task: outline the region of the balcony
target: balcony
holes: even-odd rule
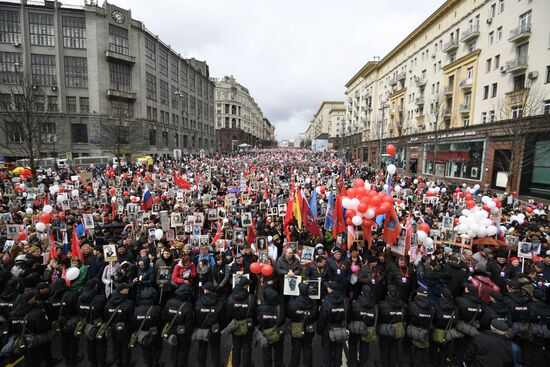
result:
[[[518,43],[522,42],[530,37],[531,33],[531,24],[523,24],[511,30],[510,33],[508,40],[514,43]]]
[[[470,90],[472,87],[473,82],[472,79],[468,78],[469,79],[462,80],[460,83],[460,87],[464,90]]]
[[[424,105],[424,96],[419,97],[415,98],[415,104],[418,105]]]
[[[416,86],[419,87],[424,87],[427,83],[427,78],[424,76],[420,77],[419,76],[416,80]]]
[[[461,41],[464,42],[468,42],[478,37],[479,37],[480,32],[479,31],[479,25],[474,25],[469,28],[462,33]]]
[[[471,104],[464,104],[460,105],[460,110],[459,108],[460,113],[465,114],[470,113],[471,106],[469,105]]]
[[[136,98],[136,93],[120,91],[112,89],[108,89],[107,92],[107,98],[112,99],[116,99],[135,100]]]
[[[443,90],[443,95],[448,96],[448,95],[452,95],[454,92],[454,86],[446,86]]]
[[[517,72],[524,71],[528,68],[527,58],[520,58],[522,59],[518,59],[506,62],[504,66],[506,72],[513,73]]]
[[[458,41],[457,39],[453,39],[443,45],[443,47],[442,51],[446,53],[452,52],[458,49]]]
[[[444,109],[442,113],[442,117],[445,119],[450,119],[452,114],[451,109],[452,108],[447,108],[445,109]]]
[[[397,74],[396,78],[398,81],[402,81],[406,79],[406,72],[402,72]]]
[[[105,57],[107,61],[120,62],[131,65],[135,64],[135,57],[118,53],[110,50],[106,50],[105,53]]]

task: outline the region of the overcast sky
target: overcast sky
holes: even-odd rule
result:
[[[307,125],[323,100],[344,100],[345,83],[365,64],[375,56],[383,56],[442,4],[445,0],[340,0],[122,0],[111,0],[108,2],[132,10],[132,17],[144,22],[147,28],[183,55],[208,61],[211,76],[219,78],[225,75],[234,75],[238,82],[247,87],[267,118],[276,126],[277,140],[289,139],[306,130]],[[61,1],[65,3],[83,3],[77,0]]]

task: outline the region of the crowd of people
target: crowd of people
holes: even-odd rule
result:
[[[341,366],[345,357],[348,366],[545,366],[550,356],[550,228],[546,205],[521,201],[512,193],[498,194],[479,187],[401,175],[393,170],[380,170],[327,153],[316,153],[295,149],[271,149],[224,156],[190,157],[182,160],[158,159],[151,166],[134,164],[123,169],[45,170],[36,178],[0,173],[0,363],[32,366],[79,365],[85,357],[91,366],[130,366],[137,360],[147,366],[221,366],[230,361],[233,366],[313,366],[313,354],[322,355],[323,366]],[[384,194],[385,215],[361,209],[359,191],[368,196],[367,190]],[[388,242],[390,208],[397,215],[399,234]],[[230,355],[222,355],[220,346],[223,338],[232,344]],[[252,361],[252,348],[259,348],[263,361]],[[285,360],[285,338],[291,342],[290,360]],[[188,355],[193,343],[199,344],[197,357]],[[475,212],[486,212],[476,228]],[[321,338],[321,350],[313,347],[313,338]]]

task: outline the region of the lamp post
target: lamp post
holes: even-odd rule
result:
[[[387,107],[386,101],[385,103],[384,101],[379,109],[380,110],[382,114],[380,121],[379,140],[379,169],[382,169],[382,154],[383,134],[383,129],[385,114],[385,110]]]

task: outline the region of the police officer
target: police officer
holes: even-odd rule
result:
[[[172,338],[171,346],[170,361],[172,367],[188,366],[188,358],[191,341],[191,335],[193,327],[193,305],[191,302],[191,289],[186,284],[182,284],[174,291],[174,297],[168,299],[163,311],[163,319],[164,325],[163,332],[168,338]]]
[[[257,308],[256,315],[258,327],[266,341],[262,345],[262,355],[264,367],[282,366],[284,350],[284,338],[282,334],[282,328],[285,322],[285,311],[278,293],[269,287],[264,290],[264,302]]]
[[[52,295],[49,300],[49,320],[60,330],[53,330],[60,332],[61,338],[61,345],[60,343],[61,354],[65,360],[65,365],[77,365],[83,358],[83,356],[78,356],[79,346],[79,339],[73,335],[78,319],[77,309],[78,295],[75,291],[70,290],[67,285],[66,280],[61,278],[56,281],[52,290]]]
[[[546,326],[546,330],[550,330],[550,308],[544,303],[545,295],[545,290],[542,288],[536,288],[533,292],[533,300],[528,304],[529,320],[531,324],[531,329],[533,333],[533,338],[530,343],[526,343],[522,355],[525,366],[529,367],[542,366],[548,363],[548,351],[550,348],[550,343],[548,335],[543,335],[545,330],[539,331]]]
[[[480,320],[480,330],[490,330],[492,320],[496,319],[500,320],[504,322],[510,327],[512,326],[512,319],[511,314],[507,306],[504,302],[504,298],[501,293],[497,292],[491,292],[489,297],[490,303],[486,308],[484,313]]]
[[[408,323],[409,325],[407,329],[409,338],[411,338],[412,344],[413,365],[416,367],[430,366],[430,356],[429,352],[430,342],[429,343],[433,319],[435,315],[435,307],[428,301],[428,291],[424,288],[419,288],[415,297],[408,305],[407,314]],[[421,338],[417,331],[425,332],[425,338]]]
[[[8,321],[9,315],[14,308],[16,304],[18,299],[21,295],[23,290],[23,284],[19,278],[11,278],[7,283],[0,296],[0,345],[4,345],[9,335],[8,334],[9,325]]]
[[[27,343],[19,344],[25,346],[21,351],[25,356],[25,364],[30,367],[39,366],[44,362],[49,366],[54,366],[61,362],[61,359],[53,359],[51,355],[51,334],[47,335],[51,332],[51,324],[48,320],[44,311],[39,308],[36,302],[36,295],[34,291],[26,291],[19,299],[15,307],[9,315],[9,322],[10,324],[9,331],[11,335],[17,336],[25,334],[33,336],[36,340],[36,345],[31,346]]]
[[[443,330],[443,340],[438,340],[434,337],[433,339],[432,350],[433,354],[432,358],[434,366],[451,366],[452,362],[452,354],[454,350],[454,340],[447,340],[448,331],[455,330],[456,323],[458,316],[458,310],[453,301],[452,291],[446,287],[441,290],[441,295],[435,308],[435,314],[433,322],[435,336],[436,329]]]
[[[147,367],[160,366],[159,362],[162,350],[161,329],[162,325],[161,312],[161,306],[156,304],[158,293],[153,287],[142,288],[139,299],[139,305],[135,307],[132,328],[137,334],[137,344],[139,344],[141,349],[144,363]],[[142,338],[142,335],[146,333],[150,335]]]
[[[101,323],[107,301],[106,297],[99,291],[100,284],[98,279],[94,278],[87,281],[78,300],[77,305],[79,318],[79,322],[85,321],[83,326],[91,325],[96,326],[83,336],[86,338],[86,344],[87,358],[92,367],[106,367],[106,359],[107,347],[105,339],[98,340],[96,339],[98,328]],[[83,330],[79,331],[84,334]]]
[[[527,332],[529,316],[528,308],[529,298],[520,289],[519,283],[515,279],[507,280],[506,288],[508,293],[504,298],[504,302],[511,314],[512,320],[512,326],[511,331],[514,336],[514,339],[523,350],[528,339],[530,334]]]
[[[466,284],[463,296],[458,297],[455,299],[455,303],[458,309],[458,318],[461,322],[470,326],[476,329],[479,329],[479,321],[483,316],[484,310],[481,298],[479,297],[477,289],[471,284]],[[465,335],[461,338],[457,339],[455,343],[456,347],[455,358],[456,363],[461,364],[466,348],[471,340],[472,336]]]
[[[405,317],[405,305],[401,299],[398,289],[393,285],[388,285],[387,290],[388,294],[385,299],[379,303],[379,325],[384,324],[389,325],[403,322]],[[380,360],[378,364],[385,367],[396,366],[399,355],[399,339],[386,335],[379,334]]]
[[[327,290],[328,294],[321,306],[317,330],[318,334],[322,335],[323,357],[323,366],[327,367],[338,366],[342,365],[342,353],[345,337],[335,341],[330,341],[329,333],[331,330],[346,328],[349,320],[349,316],[351,312],[349,301],[345,296],[345,286],[341,283],[337,281],[330,281],[327,285]]]
[[[235,324],[232,333],[232,365],[238,367],[241,363],[241,349],[242,351],[242,366],[247,367],[252,365],[251,359],[252,355],[252,340],[253,324],[252,319],[254,315],[255,297],[248,292],[249,280],[243,277],[235,287],[232,292],[227,301],[226,312],[226,318],[231,324]]]
[[[130,356],[129,342],[131,334],[130,325],[131,325],[134,309],[134,302],[128,298],[128,294],[130,287],[127,283],[119,283],[116,288],[116,291],[108,301],[105,307],[104,320],[106,323],[111,319],[110,327],[112,328],[113,352],[113,361],[121,367],[125,367],[130,366]]]
[[[301,329],[302,333],[299,335],[293,331],[291,341],[292,347],[290,363],[291,366],[299,366],[301,353],[303,350],[303,356],[304,366],[311,367],[313,355],[312,344],[312,340],[314,336],[314,324],[318,319],[319,313],[316,301],[309,297],[309,286],[303,282],[298,285],[300,293],[299,296],[289,301],[286,314],[291,323],[291,327]]]
[[[220,364],[220,331],[225,322],[225,316],[223,311],[225,306],[223,299],[216,294],[216,290],[214,286],[211,282],[207,282],[203,287],[204,294],[200,296],[195,305],[195,327],[201,329],[206,329],[210,330],[209,341],[199,341],[198,358],[199,367],[205,367],[206,365],[208,346],[210,344],[213,366],[218,367]]]
[[[353,302],[351,307],[352,309],[351,321],[359,321],[364,323],[366,327],[375,327],[378,314],[378,309],[376,299],[371,287],[368,285],[363,285],[361,295]],[[369,356],[369,342],[364,339],[364,335],[356,334],[350,334],[349,347],[349,352],[348,365],[352,367],[355,366],[366,367]],[[358,356],[357,351],[359,350],[359,359],[357,359]]]

